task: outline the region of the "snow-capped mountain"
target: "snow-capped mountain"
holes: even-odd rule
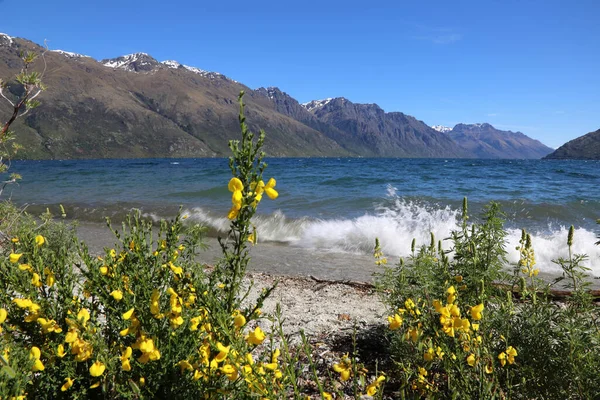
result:
[[[121,69],[132,72],[150,72],[160,65],[158,61],[146,53],[139,52],[110,59],[105,59],[100,61],[104,66],[115,69]]]
[[[182,64],[177,61],[173,60],[167,60],[160,63],[171,69],[176,69],[183,68],[199,75],[213,79],[218,79],[216,78],[222,79],[231,80],[229,81],[238,82],[231,79],[220,73],[203,70],[199,68],[186,65]]]
[[[431,127],[431,128],[439,132],[446,133],[451,132],[453,128],[440,125],[435,125]]]
[[[13,37],[10,36],[4,33],[0,33],[0,45],[5,45],[9,46],[13,44]]]
[[[51,50],[49,51],[54,52],[62,55],[68,58],[76,59],[81,58],[92,58],[89,56],[85,55],[67,51],[61,50],[57,49],[59,50]]]
[[[334,99],[332,98],[326,98],[328,99],[318,100],[313,100],[309,102],[304,103],[300,104],[306,109],[309,111],[313,111],[314,110],[322,107],[326,105]]]

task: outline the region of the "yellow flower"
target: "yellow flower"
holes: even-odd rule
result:
[[[442,349],[442,348],[438,346],[436,350],[436,355],[437,355],[439,359],[442,359],[445,354]]]
[[[237,216],[237,212],[241,209],[243,197],[243,193],[242,192],[244,188],[241,180],[236,177],[234,177],[229,181],[228,188],[232,193],[232,202],[233,206],[228,216],[230,220]],[[232,217],[229,215],[236,214]]]
[[[234,326],[239,329],[239,328],[243,327],[246,323],[246,318],[238,311],[237,310],[234,314]]]
[[[193,367],[188,360],[180,360],[178,364],[180,368],[180,370],[183,374],[183,371],[187,370],[189,371],[193,371],[194,369]]]
[[[90,319],[90,315],[88,310],[84,308],[83,308],[78,312],[77,316],[77,320],[81,322],[84,327]]]
[[[429,347],[427,351],[424,354],[424,360],[427,361],[432,361],[434,358],[435,352],[433,348],[431,347]]]
[[[44,273],[46,276],[46,284],[48,287],[52,287],[54,285],[55,281],[55,276],[53,272],[48,268],[44,268]]]
[[[381,383],[385,380],[385,376],[381,375],[376,379],[376,380],[367,386],[366,393],[369,396],[373,396],[376,394],[377,390]]]
[[[44,318],[38,318],[37,321],[41,326],[44,333],[51,333],[53,332],[60,333],[62,332],[62,328],[57,324],[55,320],[48,320]]]
[[[420,334],[419,329],[415,327],[411,328],[409,328],[405,335],[405,338],[406,340],[410,339],[414,342],[412,343],[416,343]]]
[[[139,338],[139,345],[137,348],[142,352],[142,356],[139,357],[138,360],[140,363],[144,364],[150,361],[155,361],[160,359],[160,353],[158,349],[154,345],[153,339]]]
[[[479,304],[479,305],[471,307],[470,312],[473,320],[481,320],[482,316],[482,312],[484,308],[484,307],[483,303]]]
[[[158,290],[154,289],[151,296],[150,309],[151,314],[155,315],[155,316],[160,313],[159,302],[160,294]]]
[[[333,365],[333,367],[334,371],[340,374],[341,381],[345,381],[349,379],[352,371],[352,365],[351,361],[346,354],[342,359],[340,363],[336,364]]]
[[[230,381],[235,381],[238,377],[238,373],[237,369],[233,366],[229,364],[227,364],[222,367],[221,366],[221,371],[225,374]]]
[[[228,214],[228,219],[232,220],[236,218],[238,215],[241,208],[241,206],[238,207],[238,205],[233,205]]]
[[[109,295],[113,297],[116,301],[120,301],[123,297],[123,295],[122,291],[118,290],[113,290]]]
[[[182,277],[183,273],[183,269],[182,268],[175,265],[171,262],[168,263],[169,267],[174,274],[179,277]]]
[[[108,271],[108,267],[105,265],[99,268],[100,273],[103,275],[107,275]]]
[[[33,286],[37,287],[41,287],[42,285],[41,278],[40,280],[40,275],[36,273],[33,273],[32,275],[31,282]]]
[[[266,185],[264,186],[264,190],[270,199],[274,200],[278,197],[278,193],[274,188],[276,184],[276,180],[274,178],[270,178]]]
[[[174,329],[180,326],[184,323],[184,321],[183,316],[182,318],[180,314],[171,314],[169,318],[171,325]]]
[[[32,267],[28,264],[19,264],[18,268],[22,271],[27,271],[31,272],[33,271]]]
[[[217,362],[222,362],[227,356],[230,350],[230,346],[225,346],[218,342],[217,345],[217,350],[218,348],[219,352],[217,355],[214,360]]]
[[[393,316],[389,316],[387,317],[389,324],[389,329],[392,330],[396,330],[400,328],[403,322],[403,320],[401,316],[397,314],[396,314],[392,317]]]
[[[66,391],[73,385],[74,381],[74,380],[68,377],[65,379],[65,383],[62,385],[61,390],[62,392]]]
[[[76,339],[71,345],[71,353],[75,355],[75,360],[79,362],[84,361],[90,358],[93,352],[93,348],[91,344],[87,342],[80,338]]]
[[[104,372],[106,367],[103,363],[97,360],[96,360],[89,369],[90,376],[97,377],[101,376]]]
[[[246,337],[246,341],[250,344],[259,345],[264,341],[265,337],[265,335],[261,328],[257,326],[254,331],[250,332]]]
[[[333,398],[331,394],[327,392],[323,392],[322,395],[323,399],[326,400],[332,400]]]
[[[518,354],[516,350],[511,346],[509,346],[506,351],[507,357],[509,364],[513,364],[515,360],[514,359]]]
[[[501,366],[505,366],[506,362],[506,360],[507,356],[505,352],[501,352],[498,356],[498,358],[500,362]]]
[[[124,320],[128,320],[132,317],[134,310],[134,308],[131,308],[131,309],[124,313],[122,316]]]
[[[447,292],[447,302],[448,304],[452,304],[456,299],[456,291],[454,287],[455,286],[451,286],[447,289],[446,294]]]
[[[241,191],[243,190],[243,184],[239,178],[235,177],[231,178],[228,184],[228,189],[230,192]]]
[[[94,389],[99,387],[100,385],[100,381],[96,382],[89,387],[90,389]]]
[[[59,358],[63,358],[66,354],[64,348],[65,347],[61,344],[57,346],[57,351],[56,353]]]
[[[39,371],[43,371],[45,368],[43,364],[40,359],[41,355],[41,352],[39,348],[34,346],[30,350],[29,358],[34,360],[34,364],[31,371],[35,372]]]
[[[472,368],[475,364],[476,360],[474,354],[470,354],[467,358],[467,362]]]
[[[41,352],[39,348],[35,346],[33,346],[30,350],[29,358],[32,359],[40,359],[41,355]]]
[[[22,256],[24,254],[20,253],[12,253],[9,255],[9,259],[11,263],[17,263]]]
[[[493,371],[493,366],[491,362],[491,361],[487,363],[485,367],[485,371],[487,374],[491,374]]]
[[[122,370],[126,371],[130,371],[131,370],[130,359],[132,355],[132,349],[131,347],[127,347],[120,357],[122,362]]]
[[[7,310],[3,308],[0,308],[0,324],[4,323],[7,317]]]
[[[46,242],[45,238],[41,235],[37,235],[35,238],[35,242],[37,246],[41,246]]]
[[[256,242],[256,237],[255,233],[253,233],[249,235],[247,240],[252,244],[255,244]]]
[[[69,329],[65,337],[65,342],[68,343],[73,343],[78,337],[78,332],[74,329]]]
[[[196,331],[198,328],[198,326],[202,320],[202,316],[198,316],[190,319],[190,330],[192,331]]]

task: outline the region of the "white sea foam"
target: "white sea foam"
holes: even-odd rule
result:
[[[259,242],[284,242],[291,246],[318,249],[322,251],[345,252],[360,254],[370,254],[373,250],[375,238],[379,238],[384,252],[391,260],[410,255],[411,241],[416,237],[417,245],[430,244],[430,232],[435,235],[436,240],[443,240],[443,247],[448,250],[451,246],[451,242],[445,239],[450,237],[452,231],[459,229],[460,211],[449,207],[436,207],[403,200],[397,196],[391,205],[378,207],[373,213],[353,218],[324,220],[304,218],[298,219],[289,219],[279,210],[270,215],[259,215],[252,220],[257,229]],[[556,274],[561,268],[551,260],[569,256],[566,244],[568,227],[550,228],[544,233],[532,232],[532,241],[536,256],[537,264],[541,271]],[[591,269],[593,275],[600,276],[600,247],[594,244],[597,240],[594,232],[580,228],[575,230],[573,253],[589,255],[584,265]],[[185,211],[191,221],[198,221],[213,229],[223,233],[228,230],[229,220],[224,216],[215,216],[200,208]],[[508,229],[506,240],[507,259],[514,265],[519,259],[518,247],[521,231],[517,229]]]

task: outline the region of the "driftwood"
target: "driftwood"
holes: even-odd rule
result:
[[[361,289],[373,289],[376,287],[372,284],[367,282],[354,281],[350,280],[334,280],[320,279],[310,274],[310,278],[315,282],[329,285],[330,284],[340,284],[349,286]]]
[[[328,285],[339,284],[354,287],[365,290],[366,289],[374,289],[376,285],[366,282],[348,280],[336,280],[320,279],[310,274],[310,278],[317,283]],[[563,302],[567,301],[573,294],[572,291],[560,289],[550,289],[548,294],[550,299],[554,301]],[[516,298],[522,298],[521,294],[519,290],[506,285],[497,284],[496,286],[508,290],[512,290],[513,296]],[[600,302],[600,290],[589,290],[594,302]],[[539,291],[537,295],[543,295],[543,291]]]

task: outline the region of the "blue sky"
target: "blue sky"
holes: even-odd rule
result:
[[[214,1],[85,1],[79,0],[31,1],[0,0],[1,32],[42,43],[47,38],[49,48],[77,52],[101,59],[137,52],[149,53],[160,61],[171,59],[207,70],[220,72],[251,87],[276,86],[300,101],[342,96],[359,103],[377,103],[387,111],[400,111],[414,116],[430,125],[487,122],[500,129],[520,131],[554,148],[600,127],[600,30],[598,24],[600,0],[557,1],[551,0],[403,1]]]

